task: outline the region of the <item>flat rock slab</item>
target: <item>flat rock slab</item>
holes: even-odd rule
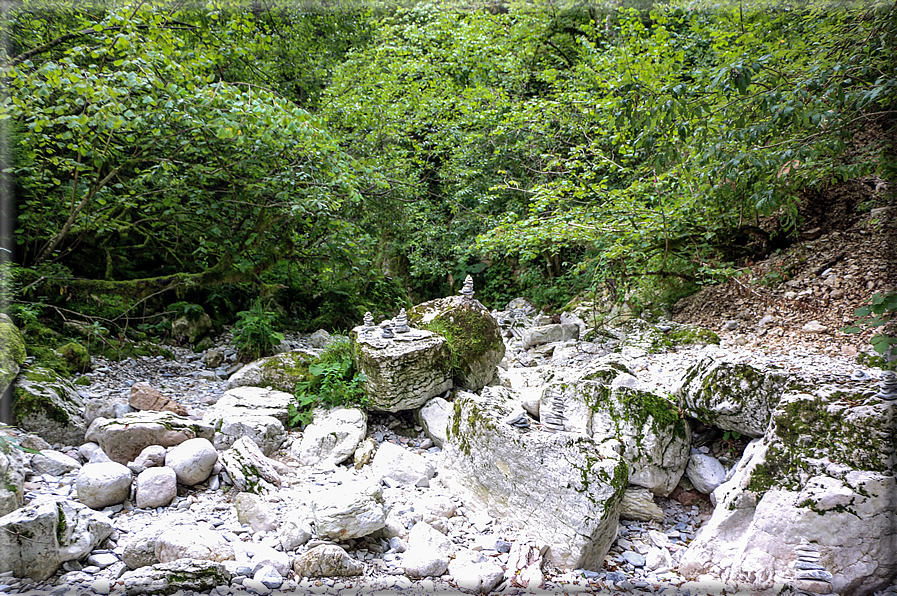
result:
[[[143,449],[151,445],[160,445],[164,447],[172,447],[192,438],[203,438],[211,440],[214,434],[213,428],[207,424],[179,416],[170,412],[159,412],[147,411],[130,413],[120,418],[113,419],[97,418],[91,425],[86,435],[87,441],[97,442],[111,460],[124,464],[134,460]]]
[[[623,495],[628,483],[628,467],[619,454],[620,443],[614,440],[600,443],[583,434],[532,431],[523,433],[503,422],[513,411],[516,403],[502,395],[490,392],[485,396],[462,392],[455,398],[453,415],[440,466],[444,484],[457,489],[467,506],[526,528],[533,537],[550,545],[549,558],[556,566],[566,569],[599,569],[615,537]]]

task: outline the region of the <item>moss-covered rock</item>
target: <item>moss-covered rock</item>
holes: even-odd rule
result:
[[[18,329],[7,315],[0,313],[0,395],[2,395],[13,381],[18,373],[27,355],[24,338]]]
[[[700,531],[682,558],[679,571],[692,579],[706,573],[721,575],[725,580],[750,582],[758,591],[791,578],[794,549],[803,537],[819,549],[823,566],[834,575],[833,592],[846,595],[870,593],[888,586],[897,573],[894,543],[897,524],[897,480],[897,403],[874,398],[875,386],[849,388],[847,384],[839,386],[825,385],[807,390],[786,390],[772,413],[767,433],[749,445],[732,478],[713,492],[716,505],[712,518]]]
[[[76,342],[70,342],[60,347],[58,351],[62,357],[71,367],[75,371],[82,373],[87,372],[90,368],[90,356],[87,349],[82,345]]]
[[[86,425],[82,414],[84,403],[73,385],[52,370],[36,367],[25,370],[18,376],[14,385],[12,412],[15,425],[39,436],[50,443],[77,446],[83,444]]]
[[[637,318],[624,321],[616,331],[622,336],[614,351],[630,358],[637,358],[667,350],[673,346],[673,342],[661,331],[654,325],[642,319]]]
[[[8,433],[1,433],[0,438],[0,517],[4,516],[23,505],[23,491],[26,468],[25,453],[12,443],[13,439]]]
[[[495,368],[504,356],[505,348],[498,323],[484,306],[475,301],[467,301],[461,297],[449,297],[426,302],[413,307],[408,313],[408,320],[411,325],[437,333],[446,339],[451,357],[451,369],[454,383],[465,390],[478,391],[491,381],[495,373]]]
[[[707,344],[719,345],[720,341],[720,337],[714,332],[706,328],[675,323],[671,323],[672,328],[667,334],[667,338],[675,345],[709,345]]]
[[[295,391],[297,383],[304,382],[311,380],[308,368],[317,357],[313,354],[299,349],[288,352],[260,359],[248,364],[232,375],[228,381],[228,389],[233,389],[239,387],[271,387],[279,391],[291,393]]]
[[[440,468],[444,484],[459,490],[467,506],[487,511],[493,516],[527,529],[529,535],[550,545],[548,559],[561,568],[599,569],[614,539],[623,496],[628,483],[628,467],[619,454],[619,443],[613,440],[600,442],[582,434],[533,431],[522,433],[504,422],[515,412],[515,402],[502,391],[491,388],[484,396],[462,392],[455,397]]]
[[[191,316],[183,316],[172,321],[172,337],[186,339],[190,344],[194,344],[207,335],[213,330],[213,323],[209,315],[204,312],[192,314]]]
[[[735,431],[750,437],[761,437],[766,430],[773,410],[787,387],[800,383],[800,379],[794,377],[779,369],[769,367],[759,368],[737,360],[715,359],[708,357],[691,366],[673,392],[674,398],[678,399],[687,414],[705,423],[722,429]]]

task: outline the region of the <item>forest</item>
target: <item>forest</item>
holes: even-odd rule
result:
[[[379,320],[417,302],[457,292],[467,274],[473,277],[479,301],[494,309],[521,295],[552,311],[584,298],[624,303],[636,313],[650,304],[665,304],[736,275],[747,262],[773,254],[797,239],[806,202],[830,186],[867,177],[897,180],[897,152],[888,140],[897,107],[897,7],[893,2],[741,1],[672,0],[668,2],[549,0],[302,2],[219,0],[204,2],[27,0],[3,4],[0,114],[3,194],[0,302],[35,345],[56,346],[75,324],[105,345],[156,338],[172,340],[171,319],[204,310],[218,326],[267,317],[273,329],[346,329],[358,324],[367,310]]]

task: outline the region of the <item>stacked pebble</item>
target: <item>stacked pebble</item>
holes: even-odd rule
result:
[[[556,388],[549,388],[551,395],[551,406],[545,414],[541,416],[543,429],[549,432],[563,432],[565,429],[564,421],[568,419],[564,416],[565,406],[563,393]]]
[[[383,338],[394,338],[395,336],[393,330],[393,323],[388,320],[381,324],[383,330],[381,336]]]
[[[818,549],[811,545],[807,539],[803,538],[795,550],[797,558],[794,564],[794,574],[795,580],[794,587],[797,593],[809,596],[813,594],[829,594],[832,590],[831,581],[834,577],[819,563],[820,557]]]
[[[400,312],[395,319],[395,333],[408,333],[410,330],[408,323],[407,315],[405,310],[403,307]]]
[[[473,278],[468,274],[459,293],[464,297],[466,301],[472,300],[475,293],[473,287]]]
[[[897,400],[897,374],[893,371],[885,371],[881,373],[880,384],[880,392],[874,396],[889,401],[893,400]]]
[[[375,323],[372,315],[369,311],[364,314],[363,320],[363,324],[365,328],[371,328],[375,327]]]

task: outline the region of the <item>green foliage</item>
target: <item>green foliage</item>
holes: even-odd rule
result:
[[[339,338],[332,342],[308,369],[312,379],[308,381],[297,383],[295,390],[296,403],[288,406],[291,426],[306,425],[311,422],[314,407],[332,408],[338,406],[359,407],[366,407],[367,401],[364,389],[365,376],[355,371],[351,341],[346,338]]]
[[[861,332],[865,328],[878,328],[886,326],[897,320],[895,316],[897,312],[897,292],[889,294],[875,293],[870,299],[868,305],[856,309],[855,316],[863,319],[858,321],[858,325],[854,325],[843,328],[842,332],[851,334]],[[885,357],[885,366],[893,359],[886,356],[893,353],[893,346],[897,346],[897,337],[882,333],[877,333],[869,340],[877,353]]]
[[[263,300],[259,298],[253,302],[248,310],[237,313],[238,319],[233,328],[234,338],[234,343],[242,359],[253,360],[273,353],[273,348],[278,345],[284,338],[283,334],[275,330],[275,324],[277,316],[275,312],[267,310]]]

